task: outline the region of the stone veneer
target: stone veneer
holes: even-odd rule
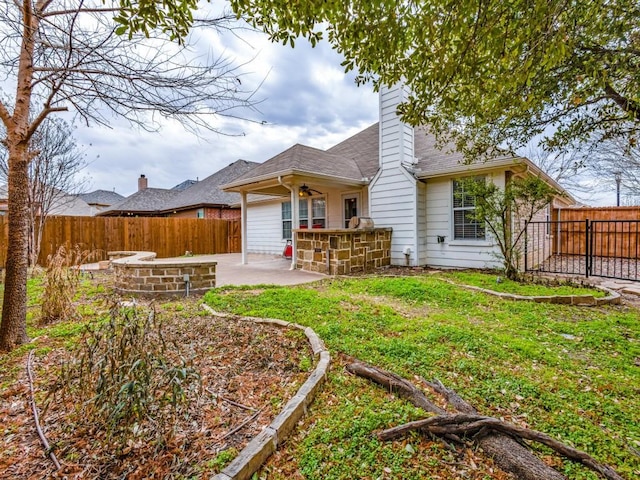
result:
[[[367,271],[390,265],[391,258],[390,253],[392,228],[371,228],[369,229],[298,229],[294,230],[296,237],[296,268],[304,270],[333,275],[348,274]]]
[[[189,275],[189,294],[202,294],[216,286],[216,268],[217,262],[213,261],[204,262],[197,257],[187,257],[179,259],[162,260],[155,260],[156,253],[152,252],[139,252],[122,251],[108,253],[115,273],[115,289],[118,294],[134,294],[144,296],[173,296],[186,295],[185,275]]]

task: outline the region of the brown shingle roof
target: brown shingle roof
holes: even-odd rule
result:
[[[225,206],[240,203],[240,194],[232,192],[225,192],[220,189],[220,186],[230,182],[247,172],[257,167],[258,163],[240,159],[206,178],[194,184],[181,192],[170,200],[165,207],[168,210],[172,210],[183,209],[202,206]]]
[[[255,180],[295,171],[355,180],[371,180],[379,168],[379,123],[375,123],[325,151],[315,148],[297,144],[266,161],[233,181],[233,185],[251,182]],[[448,171],[453,172],[465,169],[462,154],[447,146],[441,150],[436,147],[435,137],[424,128],[419,127],[414,130],[414,154],[417,160],[415,172],[423,178],[433,174],[441,174]],[[496,161],[505,162],[513,157],[502,156],[490,159],[482,164],[489,166]]]
[[[97,214],[100,216],[114,216],[128,214],[161,214],[169,200],[176,196],[180,192],[167,189],[151,188],[147,188],[143,190],[140,190],[126,198],[120,202]]]
[[[175,211],[206,206],[228,206],[238,204],[240,200],[240,194],[222,191],[219,186],[231,181],[243,173],[250,170],[259,164],[244,160],[238,160],[201,181],[195,183],[184,190],[149,188],[137,192],[100,213],[100,215],[148,214],[161,215]]]
[[[236,182],[271,175],[275,175],[294,170],[298,172],[307,172],[311,174],[323,174],[346,179],[361,180],[363,175],[356,161],[348,157],[300,144],[296,144],[283,152],[260,164],[250,171],[234,180]]]
[[[364,178],[370,179],[376,174],[379,164],[378,158],[379,146],[379,124],[375,123],[362,131],[330,148],[327,152],[351,159],[357,164]]]

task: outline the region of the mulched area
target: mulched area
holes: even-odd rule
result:
[[[41,418],[45,433],[63,468],[57,472],[38,439],[29,402],[29,386],[26,368],[27,355],[16,356],[3,364],[2,382],[0,388],[0,423],[3,435],[0,445],[0,479],[31,479],[54,478],[83,479],[136,478],[205,478],[222,469],[221,452],[239,451],[278,414],[308,376],[312,353],[303,332],[244,320],[205,316],[194,305],[184,310],[176,309],[162,314],[177,343],[187,347],[187,354],[193,357],[193,366],[200,374],[201,386],[185,410],[173,420],[170,438],[154,439],[154,428],[158,427],[157,418],[149,418],[137,425],[124,441],[106,439],[106,434],[82,416],[81,401],[58,396]],[[42,337],[36,340],[40,352],[34,356],[33,369],[35,380],[36,400],[43,409],[47,389],[55,382],[61,364],[69,359],[67,351],[58,341]]]

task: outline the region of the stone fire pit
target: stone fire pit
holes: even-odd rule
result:
[[[192,294],[202,294],[216,286],[216,261],[205,261],[197,256],[180,258],[156,259],[156,252],[124,251],[115,251],[108,253],[115,275],[115,288],[117,293],[144,296],[184,296]]]

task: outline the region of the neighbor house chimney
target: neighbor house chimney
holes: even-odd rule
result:
[[[138,191],[139,191],[147,189],[148,185],[148,180],[145,176],[144,174],[141,174],[138,180]]]

